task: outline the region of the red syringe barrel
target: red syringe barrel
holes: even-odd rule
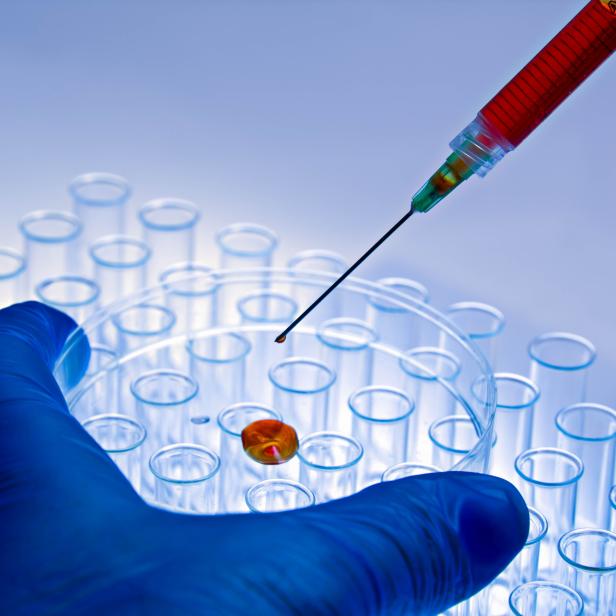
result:
[[[538,54],[481,109],[479,116],[515,148],[550,114],[596,69],[616,50],[616,1],[591,0]]]
[[[591,0],[539,53],[484,106],[473,121],[450,142],[453,152],[413,197],[411,207],[414,211],[427,212],[472,175],[484,176],[509,152],[515,148],[540,124],[603,62],[616,50],[616,0]]]

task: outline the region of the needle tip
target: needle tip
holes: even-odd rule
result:
[[[285,342],[286,338],[286,335],[280,334],[282,335],[277,336],[275,340],[275,342],[280,344]]]

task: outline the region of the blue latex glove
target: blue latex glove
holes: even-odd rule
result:
[[[74,324],[66,315],[32,302],[0,310],[0,612],[4,614],[136,614],[293,615],[435,614],[473,594],[499,573],[523,545],[528,531],[528,512],[518,492],[507,482],[490,476],[467,473],[436,473],[375,485],[351,497],[302,510],[268,514],[209,516],[185,516],[151,508],[142,501],[112,462],[69,413],[50,369]],[[80,361],[73,368],[82,374],[90,352],[84,336]]]

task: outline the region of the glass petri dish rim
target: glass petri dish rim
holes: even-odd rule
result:
[[[422,303],[392,288],[384,287],[375,282],[349,277],[340,288],[361,298],[376,297],[416,314],[422,319],[456,342],[461,357],[475,366],[479,373],[485,375],[487,384],[482,420],[476,419],[481,435],[474,448],[451,468],[464,468],[466,463],[481,454],[486,434],[492,432],[496,398],[496,390],[490,365],[475,342],[467,337],[462,330],[429,304]],[[55,365],[55,375],[69,403],[80,395],[88,382],[82,383],[75,378],[74,364],[82,349],[84,333],[94,332],[127,308],[134,307],[144,303],[156,304],[165,300],[165,291],[161,284],[139,292],[101,308],[83,323],[81,330],[70,335]],[[215,269],[221,286],[230,285],[262,283],[265,276],[271,284],[289,285],[300,284],[314,289],[315,294],[332,284],[338,278],[334,273],[291,270],[287,268],[256,267],[244,269]],[[251,325],[236,327],[215,327],[210,330],[211,334],[233,331],[238,332],[266,331],[272,333],[272,340],[278,332],[278,325]],[[406,354],[376,340],[372,345],[375,351],[383,352],[398,359],[406,359]],[[316,328],[302,325],[296,330],[301,333],[316,334]],[[474,413],[471,400],[459,399],[470,415]],[[442,382],[443,387],[452,388],[448,382]]]

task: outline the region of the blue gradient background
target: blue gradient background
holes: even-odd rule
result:
[[[290,0],[265,1],[133,0],[19,0],[0,4],[0,115],[2,119],[0,241],[19,248],[15,223],[28,209],[69,207],[65,186],[72,177],[84,171],[103,170],[123,174],[135,187],[130,224],[136,231],[135,206],[150,198],[170,195],[193,199],[205,210],[200,230],[202,257],[213,256],[213,231],[228,223],[247,219],[273,227],[282,235],[281,257],[303,248],[330,247],[353,260],[408,207],[410,196],[445,157],[449,140],[474,117],[479,108],[585,3],[580,0],[362,1]],[[591,377],[591,399],[616,403],[615,256],[615,147],[616,60],[607,63],[521,146],[484,180],[473,179],[431,214],[417,217],[359,271],[364,278],[395,274],[415,277],[429,286],[437,308],[456,300],[476,299],[497,305],[508,317],[500,368],[527,372],[526,343],[535,334],[560,328],[587,336],[598,346],[599,358]]]

